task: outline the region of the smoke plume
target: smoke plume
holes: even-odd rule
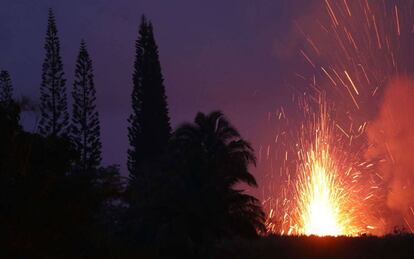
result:
[[[376,119],[372,121],[367,129],[367,134],[369,143],[369,147],[366,153],[366,159],[379,159],[378,173],[383,179],[386,205],[391,215],[387,223],[388,226],[403,226],[409,231],[413,231],[414,221],[414,113],[414,83],[413,79],[405,78],[401,78],[391,81],[385,90],[382,102],[379,108],[378,115]]]

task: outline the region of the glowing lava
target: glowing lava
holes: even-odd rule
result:
[[[340,214],[344,212],[341,211],[341,198],[337,184],[335,180],[335,172],[333,173],[328,172],[329,164],[329,156],[328,152],[323,151],[322,157],[319,158],[315,157],[316,153],[317,152],[311,151],[309,155],[311,161],[308,165],[310,174],[306,173],[308,175],[303,175],[303,179],[299,184],[300,193],[301,219],[301,225],[302,229],[299,231],[304,234],[309,235],[313,234],[323,236],[327,235],[336,236],[344,234],[343,231],[344,226],[341,226]]]
[[[296,140],[292,153],[286,153],[285,161],[289,161],[288,154],[293,155],[294,166],[291,167],[294,173],[288,174],[285,183],[286,188],[282,188],[281,200],[275,200],[274,207],[279,209],[271,210],[266,223],[269,231],[283,235],[350,236],[355,236],[363,234],[372,233],[378,229],[378,218],[371,213],[376,210],[372,207],[374,196],[373,192],[378,188],[371,180],[372,174],[366,174],[373,164],[359,161],[360,153],[349,150],[349,140],[343,133],[335,119],[335,109],[333,105],[329,105],[323,93],[317,97],[312,98],[313,102],[306,99],[301,102],[304,113],[304,119],[297,131]]]
[[[346,211],[348,197],[345,192],[339,177],[340,172],[343,168],[338,163],[340,160],[335,155],[331,147],[332,137],[328,122],[326,110],[322,109],[321,115],[309,128],[314,136],[310,144],[305,142],[309,138],[306,133],[302,142],[302,146],[306,151],[300,152],[301,164],[299,167],[299,178],[296,186],[298,201],[298,206],[300,221],[298,225],[298,232],[307,235],[317,235],[324,236],[328,235],[335,236],[348,234],[352,234],[347,231],[349,222],[348,218],[351,218],[350,211]]]
[[[329,235],[335,236],[343,234],[342,229],[338,221],[339,216],[338,213],[341,208],[338,208],[334,196],[333,198],[334,192],[331,188],[332,184],[331,180],[325,169],[318,164],[316,164],[310,177],[309,189],[310,193],[304,193],[302,196],[309,195],[309,199],[306,197],[302,197],[307,203],[302,215],[303,229],[304,234],[309,235],[313,234],[322,236]]]
[[[263,194],[263,204],[268,212],[267,227],[269,232],[284,235],[356,235],[365,234],[382,235],[393,229],[395,220],[388,207],[389,179],[396,172],[385,173],[380,170],[388,162],[395,163],[388,142],[380,138],[377,145],[371,145],[367,132],[377,106],[380,102],[386,85],[395,78],[408,75],[412,76],[413,59],[409,55],[412,51],[414,15],[414,1],[407,0],[395,1],[360,0],[323,0],[315,15],[296,22],[298,36],[305,44],[299,44],[297,51],[302,63],[308,65],[307,69],[295,73],[293,84],[299,84],[297,90],[304,93],[293,97],[293,106],[281,107],[276,111],[276,137],[260,153],[268,162],[265,168],[269,184]],[[413,233],[414,211],[410,205],[405,208],[407,214],[400,223]],[[335,104],[335,109],[329,111],[313,109],[314,104],[323,104],[318,98],[319,94],[324,94],[329,103]],[[385,152],[372,156],[368,151],[384,145]],[[387,111],[387,118],[395,119],[391,112]],[[396,129],[394,123],[390,123],[391,132]],[[384,129],[379,126],[378,131],[383,135]],[[392,138],[401,142],[402,136]],[[297,112],[304,112],[303,119]],[[302,102],[303,95],[309,97]],[[397,110],[402,111],[400,103]],[[269,113],[269,122],[273,116]],[[410,135],[405,131],[404,137]]]

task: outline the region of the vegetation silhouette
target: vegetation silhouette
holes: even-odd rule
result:
[[[253,187],[258,187],[255,179],[249,171],[249,165],[255,165],[256,161],[253,150],[248,142],[242,139],[239,133],[224,116],[221,112],[217,111],[208,114],[198,113],[193,124],[184,124],[177,128],[172,137],[169,153],[172,159],[173,174],[180,178],[183,184],[179,190],[180,200],[187,201],[181,205],[180,209],[186,212],[182,221],[188,229],[192,229],[193,239],[199,242],[203,242],[211,238],[236,236],[253,237],[257,236],[257,230],[264,230],[264,215],[259,200],[249,195],[245,194],[243,190],[237,189],[239,183],[243,183]]]
[[[83,40],[77,58],[72,95],[72,118],[68,117],[66,89],[55,16],[50,8],[45,45],[46,55],[43,65],[40,106],[24,97],[18,104],[14,99],[10,75],[4,70],[0,74],[0,223],[4,228],[0,235],[0,240],[6,249],[2,251],[17,257],[34,256],[103,256],[114,257],[135,256],[143,254],[158,257],[185,256],[200,257],[210,254],[215,241],[225,237],[257,237],[258,231],[264,231],[264,214],[258,200],[239,189],[239,183],[256,187],[257,183],[247,168],[255,163],[254,151],[220,111],[206,115],[199,112],[193,124],[184,124],[171,134],[170,121],[157,45],[155,41],[152,24],[143,16],[136,45],[136,59],[134,65],[132,101],[132,113],[129,118],[128,136],[130,141],[128,156],[129,177],[125,179],[120,174],[118,166],[102,167],[99,115],[96,109],[96,92],[93,79],[92,62]],[[20,124],[20,110],[35,112],[40,110],[39,134],[25,131]]]
[[[67,107],[66,81],[64,77],[63,65],[60,54],[60,43],[54,14],[52,9],[49,9],[47,31],[44,46],[46,53],[42,68],[42,81],[40,89],[41,94],[40,101],[41,101],[40,106],[41,115],[39,123],[39,132],[44,136],[52,135],[56,136],[67,135],[69,123],[69,117]]]
[[[77,60],[72,94],[73,102],[70,133],[70,137],[75,149],[80,156],[76,164],[80,168],[85,171],[96,169],[101,163],[102,144],[100,138],[100,127],[99,114],[96,107],[96,91],[94,83],[94,78],[92,65],[92,61],[87,50],[85,41],[82,40]]]
[[[242,183],[254,187],[258,186],[248,167],[256,162],[253,150],[248,142],[242,139],[239,133],[224,116],[221,112],[216,111],[209,114],[198,113],[193,124],[187,123],[177,128],[172,136],[168,152],[171,172],[170,188],[164,202],[165,206],[164,212],[168,212],[164,222],[161,236],[172,236],[175,241],[172,246],[179,247],[176,243],[185,241],[190,245],[196,256],[208,255],[214,242],[219,239],[236,237],[253,238],[257,237],[258,231],[264,231],[264,222],[265,216],[259,201],[238,188]]]
[[[12,98],[13,88],[10,75],[8,71],[4,70],[3,70],[1,71],[0,72],[0,101],[2,104],[3,105],[7,105],[11,103],[12,102]]]
[[[128,150],[128,160],[127,164],[130,178],[133,181],[135,177],[144,177],[152,170],[147,167],[152,167],[158,164],[158,160],[168,144],[171,132],[170,119],[168,115],[168,109],[158,52],[158,48],[154,38],[153,27],[151,22],[147,21],[146,17],[142,15],[138,38],[135,45],[136,50],[135,57],[133,77],[133,85],[131,97],[132,112],[129,117],[128,136],[130,146]]]
[[[0,157],[0,223],[3,227],[0,239],[4,248],[3,252],[9,252],[16,256],[73,255],[80,255],[95,254],[106,236],[108,226],[104,224],[107,211],[111,206],[113,200],[119,198],[121,187],[121,182],[118,169],[111,167],[81,172],[72,167],[76,154],[69,139],[55,136],[43,136],[23,131],[18,123],[18,105],[14,114],[6,113],[4,108],[0,106],[0,120],[1,124],[0,137],[1,146]]]

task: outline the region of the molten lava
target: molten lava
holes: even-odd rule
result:
[[[405,117],[412,109],[402,101],[412,95],[412,85],[402,95],[388,96],[387,91],[397,94],[399,89],[385,90],[388,84],[407,76],[413,77],[413,60],[410,56],[413,44],[414,2],[409,0],[393,1],[361,0],[323,0],[316,10],[315,17],[311,16],[295,22],[297,35],[303,42],[296,50],[301,59],[300,67],[307,63],[307,68],[296,73],[292,81],[300,94],[292,96],[292,106],[278,108],[274,117],[276,121],[275,137],[261,153],[269,162],[265,170],[269,185],[263,193],[263,203],[268,213],[267,226],[268,232],[286,235],[357,235],[364,234],[383,235],[399,225],[414,233],[414,204],[412,192],[412,160],[410,156],[412,133],[411,119]],[[334,105],[335,109],[313,109],[315,104],[323,106],[324,100]],[[385,102],[381,101],[385,91]],[[391,103],[387,98],[396,99]],[[301,118],[299,112],[305,112]],[[269,121],[273,118],[269,112]],[[326,96],[321,101],[320,95]],[[376,111],[379,117],[375,120]]]
[[[309,132],[303,135],[301,143],[301,148],[302,152],[299,152],[300,161],[299,172],[299,177],[296,185],[297,195],[297,207],[299,212],[298,233],[308,235],[333,236],[353,234],[349,225],[349,219],[352,218],[351,211],[347,211],[349,196],[344,190],[348,191],[339,177],[344,169],[338,150],[331,147],[333,137],[332,130],[329,126],[329,120],[325,105],[321,109],[321,114],[313,121],[312,125],[308,126]],[[311,139],[310,143],[307,142]]]
[[[335,197],[335,187],[329,174],[324,167],[316,163],[313,167],[308,184],[310,184],[304,188],[309,188],[306,192],[302,193],[302,198],[305,203],[304,206],[304,210],[302,215],[303,233],[310,236],[311,234],[323,236],[328,235],[335,236],[343,234],[342,231],[343,227],[340,224],[339,220],[340,216],[339,214],[341,209],[338,205],[338,203]]]

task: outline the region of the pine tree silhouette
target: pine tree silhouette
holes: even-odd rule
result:
[[[6,106],[10,105],[13,100],[13,96],[12,98],[13,93],[13,89],[11,79],[9,74],[8,71],[2,70],[0,73],[0,103],[5,106]]]
[[[1,126],[5,126],[7,129],[7,126],[2,124],[14,125],[14,126],[10,128],[16,129],[20,129],[19,123],[20,117],[20,106],[14,101],[13,96],[13,88],[11,79],[10,74],[5,70],[0,71],[0,108],[4,114],[3,114],[7,122],[4,122],[3,124],[0,123]]]
[[[152,24],[143,16],[139,31],[139,35],[136,44],[136,52],[133,77],[132,106],[132,113],[127,121],[129,122],[128,133],[130,147],[128,151],[128,168],[131,178],[136,177],[142,163],[153,161],[163,152],[168,142],[171,132],[167,103],[161,70],[161,66],[159,61],[158,48],[154,38],[153,29]]]
[[[48,25],[44,47],[46,51],[46,56],[44,60],[42,70],[41,99],[40,109],[41,111],[41,117],[39,123],[39,132],[43,135],[61,136],[67,134],[69,118],[67,110],[67,100],[63,66],[60,55],[60,45],[53,11],[49,8]]]
[[[94,83],[94,78],[93,74],[92,61],[87,50],[85,42],[82,40],[77,60],[75,74],[75,80],[73,84],[73,89],[72,93],[73,101],[72,119],[70,135],[76,150],[80,157],[78,165],[84,171],[95,169],[100,165],[101,159],[101,152],[102,146],[100,138],[100,128],[99,115],[96,106],[96,91]]]

